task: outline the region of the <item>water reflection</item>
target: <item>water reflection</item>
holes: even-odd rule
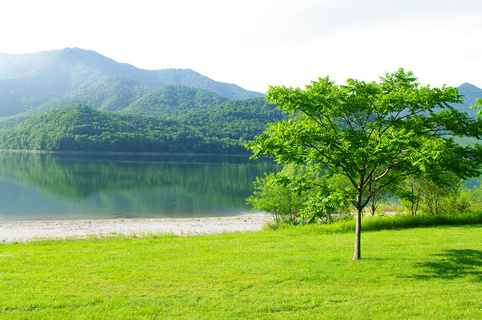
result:
[[[272,172],[278,170],[278,166],[269,160],[259,161],[250,161],[245,157],[171,156],[79,155],[27,154],[0,153],[0,220],[98,219],[111,218],[201,217],[208,216],[239,215],[250,211],[244,200],[253,192],[253,182],[256,176],[262,176],[264,172]]]

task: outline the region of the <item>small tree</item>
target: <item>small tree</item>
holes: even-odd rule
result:
[[[320,219],[331,221],[334,214],[343,214],[348,212],[349,201],[347,195],[347,188],[348,184],[346,180],[343,176],[337,175],[330,177],[326,177],[314,172],[310,166],[295,166],[289,163],[282,171],[277,173],[265,174],[264,178],[257,177],[254,184],[255,190],[252,196],[246,199],[255,209],[270,213],[274,216],[276,228],[281,223],[295,224],[302,223],[302,224],[311,223]]]
[[[257,177],[254,184],[255,190],[253,195],[245,200],[251,204],[255,210],[265,211],[273,215],[275,222],[275,227],[284,222],[291,224],[296,224],[299,222],[300,212],[308,197],[309,190],[303,187],[303,181],[307,174],[306,170],[302,167],[297,168],[291,165],[286,165],[280,173],[265,174],[264,178]]]
[[[424,208],[426,212],[432,215],[435,215],[446,210],[440,209],[442,203],[447,199],[457,197],[460,193],[462,184],[462,180],[454,174],[450,172],[445,172],[447,173],[437,175],[436,177],[426,177],[422,196]]]
[[[446,172],[422,173],[406,177],[400,184],[397,189],[397,194],[404,204],[410,211],[412,216],[416,215],[419,209],[432,215],[436,215],[442,211],[444,212],[448,211],[441,209],[441,204],[446,202],[450,199],[457,198],[462,190],[462,185],[463,181],[452,172],[448,171]]]
[[[412,217],[416,215],[418,211],[424,186],[423,185],[424,180],[414,174],[407,176],[401,183],[403,186],[398,187],[395,192],[401,201],[405,208],[410,210],[410,213]]]
[[[255,159],[265,155],[276,158],[280,163],[311,164],[327,175],[342,174],[350,181],[351,195],[350,200],[356,210],[356,222],[354,260],[360,259],[361,221],[362,211],[374,194],[390,185],[400,178],[413,174],[430,170],[450,170],[463,179],[479,174],[482,157],[482,148],[478,145],[464,148],[456,144],[447,134],[481,138],[482,121],[469,118],[467,114],[456,110],[450,104],[463,102],[456,88],[446,87],[439,88],[420,87],[412,73],[399,69],[396,73],[388,74],[377,83],[348,79],[346,85],[337,85],[327,77],[312,83],[304,88],[270,87],[266,98],[272,103],[279,104],[280,108],[292,114],[293,118],[269,125],[267,130],[248,145]],[[369,184],[376,186],[369,191]]]

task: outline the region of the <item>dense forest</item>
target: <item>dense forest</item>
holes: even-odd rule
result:
[[[90,89],[94,90],[97,84],[108,82],[116,78],[121,77],[130,79],[149,88],[155,88],[167,85],[177,85],[207,90],[231,100],[244,99],[264,96],[260,93],[246,90],[234,84],[218,82],[189,69],[174,69],[148,70],[140,69],[128,64],[117,62],[94,51],[77,48],[65,48],[65,49],[26,54],[6,54],[0,53],[0,117],[11,116],[34,109],[45,103],[55,100],[75,97],[79,92]],[[94,106],[88,101],[76,101],[72,103],[80,103]]]
[[[208,108],[222,103],[228,101],[228,99],[209,91],[176,85],[167,85],[152,90],[119,112],[134,115],[141,115],[172,118],[187,113]]]
[[[188,69],[143,70],[128,64],[122,64],[92,51],[75,48],[19,55],[0,54],[0,149],[64,151],[194,153],[217,154],[246,154],[245,144],[266,129],[268,123],[287,119],[287,114],[266,102],[262,93],[245,90],[237,85],[217,82]],[[482,89],[467,83],[458,86],[459,94],[464,95],[464,103],[452,106],[475,117],[476,110],[468,108],[476,103],[476,98],[482,97]],[[473,140],[459,139],[462,145],[475,144]]]
[[[248,154],[244,146],[247,140],[262,132],[268,122],[275,122],[287,117],[283,112],[268,104],[261,97],[235,102],[230,101],[208,110],[193,112],[177,119],[172,119],[122,114],[97,110],[89,106],[78,104],[47,112],[25,121],[11,129],[0,132],[0,149],[61,151],[110,152],[145,152],[178,153],[229,154]]]
[[[87,105],[99,110],[112,111],[118,111],[126,114],[173,118],[192,111],[200,110],[212,107],[228,101],[228,99],[215,93],[206,90],[176,85],[168,85],[156,88],[151,88],[141,83],[134,80],[122,77],[115,77],[100,82],[67,98],[57,99],[50,101],[30,110],[12,116],[0,117],[0,129],[5,129],[12,128],[23,121],[45,112],[61,108],[68,105],[79,104]]]

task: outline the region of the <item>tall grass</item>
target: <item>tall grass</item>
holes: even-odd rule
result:
[[[380,216],[366,217],[362,219],[362,230],[365,231],[392,230],[399,229],[451,225],[482,224],[482,212],[469,212],[471,213],[453,214],[425,215],[412,216],[404,214],[399,214],[391,216]],[[322,224],[319,229],[323,232],[332,233],[342,233],[355,231],[355,222],[354,218],[349,220],[342,220],[336,221],[330,224]]]

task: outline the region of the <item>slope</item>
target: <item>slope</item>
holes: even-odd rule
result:
[[[29,110],[49,101],[69,97],[76,93],[110,77],[124,77],[132,79],[151,87],[157,87],[170,84],[188,86],[208,90],[230,99],[242,99],[250,97],[263,96],[259,93],[245,90],[236,85],[218,82],[210,79],[194,71],[187,69],[146,70],[140,69],[128,64],[119,63],[96,52],[77,48],[67,48],[62,50],[48,51],[30,54],[13,55],[9,54],[0,54],[0,117],[12,115]]]
[[[152,90],[135,101],[119,112],[134,115],[142,115],[158,117],[165,117],[172,118],[187,113],[208,108],[222,103],[228,100],[228,99],[209,91],[176,85],[167,85]]]
[[[250,154],[244,147],[245,141],[264,131],[267,122],[276,121],[286,116],[273,105],[268,104],[261,98],[229,102],[213,108],[190,113],[178,119],[168,119],[120,114],[116,112],[100,111],[88,106],[78,104],[47,112],[25,121],[11,129],[0,132],[0,149],[65,151],[106,152],[150,152],[173,153],[234,154]]]
[[[478,105],[477,104],[476,98],[482,98],[482,89],[468,83],[465,83],[458,87],[459,94],[463,95],[464,99],[463,104],[454,107],[458,109],[466,112],[472,117],[476,117],[477,110],[473,109],[470,109],[470,106]]]
[[[137,81],[123,77],[110,77],[93,85],[90,87],[75,94],[68,98],[58,99],[47,102],[36,108],[12,116],[4,117],[0,117],[0,129],[7,129],[12,128],[23,121],[45,112],[61,108],[65,106],[76,104],[81,104],[88,105],[96,109],[110,111],[121,111],[126,114],[155,116],[166,117],[173,117],[189,112],[207,108],[220,104],[228,100],[228,99],[209,91],[188,87],[184,87],[176,85],[168,85],[157,88],[152,88]]]
[[[277,109],[276,105],[269,104],[264,98],[251,98],[253,99],[229,101],[214,107],[180,116],[178,119],[181,123],[195,127],[205,135],[210,134],[222,139],[224,138],[231,139],[238,139],[243,143],[254,138],[254,136],[261,134],[267,127],[267,123],[277,122],[287,118],[288,116],[284,111]]]
[[[95,151],[142,152],[198,152],[210,149],[206,146],[209,142],[196,131],[175,121],[156,118],[122,115],[110,112],[100,111],[84,105],[73,105],[42,114],[26,121],[11,129],[0,134],[0,148],[5,149],[17,149],[63,151]]]

